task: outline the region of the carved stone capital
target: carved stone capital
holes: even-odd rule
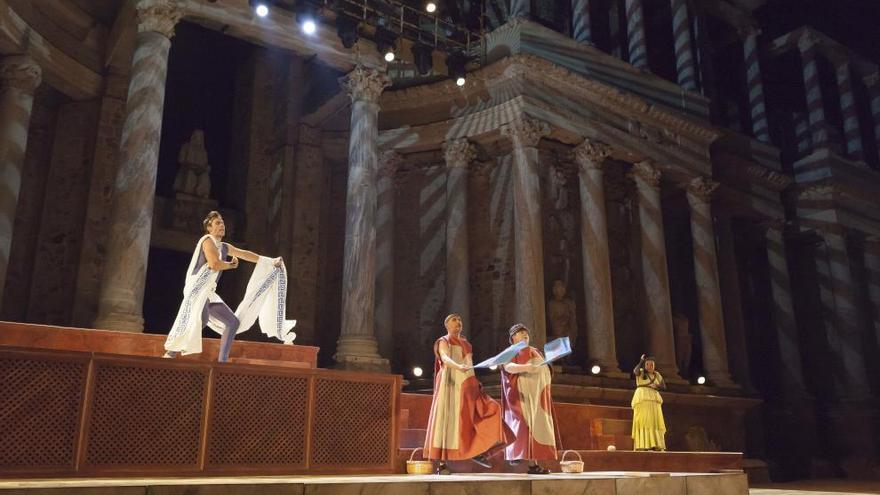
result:
[[[721,185],[717,182],[703,177],[696,177],[689,182],[687,186],[687,196],[689,201],[694,202],[707,203],[711,201],[712,193]]]
[[[652,161],[646,160],[633,165],[631,170],[629,176],[638,182],[642,182],[651,187],[659,187],[660,183],[661,173]]]
[[[817,201],[826,201],[835,199],[835,197],[837,190],[834,185],[826,184],[821,184],[809,187],[800,192],[798,196],[800,200]]]
[[[394,176],[401,163],[403,162],[403,157],[397,152],[392,150],[388,150],[380,153],[378,160],[377,178],[390,178]]]
[[[476,156],[476,148],[466,139],[457,139],[455,140],[446,142],[443,147],[446,166],[450,168],[467,168]]]
[[[371,103],[377,103],[382,92],[385,88],[391,85],[391,79],[385,74],[373,69],[369,69],[363,66],[359,65],[340,80],[341,85],[348,93],[353,102],[360,101],[365,101]]]
[[[539,143],[540,139],[550,134],[551,128],[546,122],[525,118],[521,118],[504,125],[501,129],[501,133],[512,141],[516,145],[526,147],[535,147]]]
[[[17,89],[29,94],[33,94],[37,87],[40,86],[42,73],[40,66],[28,56],[24,55],[4,57],[0,62],[0,88],[4,89],[11,88]]]
[[[155,32],[164,36],[169,39],[173,38],[175,26],[183,16],[184,12],[177,0],[138,0],[136,6],[136,12],[138,27],[138,32]]]
[[[610,155],[612,150],[608,145],[596,141],[584,140],[581,144],[574,148],[573,153],[574,159],[579,166],[584,169],[602,169],[605,159]]]

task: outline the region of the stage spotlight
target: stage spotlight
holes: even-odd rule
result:
[[[314,20],[309,19],[302,22],[301,26],[304,33],[310,35],[315,33],[317,28],[316,24]]]
[[[593,365],[591,368],[591,373],[594,375],[598,375],[601,371],[601,367],[598,365]]]
[[[426,11],[429,13],[434,13],[437,9],[437,5],[436,3],[432,1],[428,1],[425,6]]]
[[[256,14],[260,17],[265,17],[268,15],[269,11],[268,7],[264,4],[261,3],[256,6],[255,10]]]
[[[302,2],[295,10],[297,22],[298,22],[303,33],[311,35],[315,33],[317,29],[318,16],[315,10],[312,6]]]
[[[413,45],[411,49],[413,57],[413,61],[420,75],[426,75],[432,71],[433,65],[432,55],[433,49],[428,45],[421,43],[417,43]]]
[[[412,369],[412,374],[417,378],[421,377],[423,374],[423,369],[420,367],[417,366]]]
[[[359,38],[358,27],[360,22],[356,19],[347,15],[340,14],[336,21],[338,35],[341,40],[344,47],[349,49],[353,47]]]
[[[455,52],[448,55],[446,61],[449,76],[454,79],[457,86],[464,86],[466,82],[466,69],[467,57],[460,52]]]
[[[393,62],[395,59],[395,53],[393,47],[389,47],[385,52],[383,56],[386,62]]]
[[[703,376],[699,376],[697,379],[697,384],[702,385],[704,385],[706,382],[706,378]]]
[[[397,34],[387,29],[381,27],[376,29],[375,40],[377,48],[384,58],[386,62],[392,62],[396,59],[395,49],[395,45],[397,38]]]

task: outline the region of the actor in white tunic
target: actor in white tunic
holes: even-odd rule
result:
[[[281,258],[270,259],[221,241],[225,234],[225,224],[219,212],[213,211],[208,214],[203,223],[207,234],[202,237],[197,244],[187,272],[182,304],[165,344],[165,357],[198,353],[202,351],[201,338],[202,328],[206,325],[222,335],[218,361],[226,363],[235,335],[249,329],[259,317],[262,333],[291,344],[296,335],[291,330],[295,325],[295,320],[286,320],[286,270]],[[234,314],[216,292],[217,282],[223,271],[237,268],[240,258],[257,265],[249,281],[245,296]]]

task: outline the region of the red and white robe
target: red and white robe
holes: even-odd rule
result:
[[[515,374],[502,370],[502,386],[505,424],[515,433],[515,441],[505,448],[505,460],[527,459],[532,460],[549,460],[557,458],[551,391],[551,377],[549,366],[543,364],[537,372]],[[538,364],[543,362],[544,358],[538,350],[532,347],[526,347],[520,351],[510,363],[521,364]]]
[[[472,370],[462,371],[444,366],[439,356],[438,349],[440,341],[444,341],[448,344],[450,357],[458,363],[471,363],[472,348],[466,339],[451,337],[447,335],[437,340],[434,345],[435,367],[433,399],[429,418],[424,450],[425,457],[429,459],[450,460],[460,460],[469,459],[485,452],[496,445],[507,443],[511,436],[503,424],[500,405],[482,392],[480,384]]]

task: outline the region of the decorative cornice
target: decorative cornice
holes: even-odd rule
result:
[[[647,160],[633,164],[628,176],[634,179],[638,183],[640,182],[652,187],[659,187],[660,183],[661,173],[654,163],[649,160]]]
[[[573,153],[573,157],[580,167],[584,169],[602,169],[605,160],[611,153],[611,147],[603,143],[595,141],[584,140],[581,144],[574,148]]]
[[[381,152],[378,158],[377,178],[389,178],[393,177],[403,161],[402,155],[392,150],[390,150]]]
[[[183,16],[184,12],[181,6],[177,0],[138,0],[136,6],[136,13],[139,33],[148,32],[154,32],[160,34],[169,39],[173,37],[176,25]]]
[[[378,103],[379,98],[385,88],[391,85],[391,79],[385,74],[373,69],[369,69],[361,65],[359,65],[345,76],[339,79],[340,84],[348,93],[353,102],[360,101],[365,101],[371,103]]]
[[[4,57],[0,62],[0,89],[14,88],[32,95],[42,80],[42,72],[40,66],[32,59],[29,56],[23,55]]]
[[[755,180],[775,191],[781,191],[787,188],[793,181],[793,179],[786,175],[757,165],[751,165],[746,168],[746,173],[750,178]]]
[[[550,134],[551,130],[550,126],[545,122],[537,120],[525,118],[519,118],[502,126],[501,131],[502,135],[509,138],[513,142],[514,146],[531,147],[536,147],[541,138],[545,137]]]
[[[818,185],[812,186],[803,190],[798,194],[798,198],[802,200],[816,201],[827,200],[833,200],[838,192],[836,186],[829,184],[822,184]]]
[[[458,139],[446,142],[443,147],[445,161],[448,168],[467,168],[476,156],[476,148],[466,139]]]
[[[696,177],[689,182],[687,186],[687,198],[690,203],[709,203],[714,192],[719,187],[720,183],[704,177]]]

